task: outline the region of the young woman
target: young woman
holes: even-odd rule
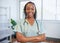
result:
[[[17,24],[15,28],[16,35],[17,41],[25,43],[25,42],[28,43],[36,43],[41,42],[45,40],[45,32],[44,34],[40,25],[40,22],[36,20],[36,8],[34,3],[32,2],[28,2],[25,6],[24,8],[25,18],[24,20],[20,20],[20,23]]]

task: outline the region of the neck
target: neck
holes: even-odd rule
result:
[[[26,18],[30,25],[33,25],[35,20],[34,18]]]
[[[30,20],[34,20],[34,17],[30,17],[29,19],[29,17],[26,19]]]

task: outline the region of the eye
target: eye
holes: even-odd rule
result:
[[[33,7],[32,10],[34,10]]]
[[[27,10],[31,9],[29,8],[29,7],[25,9]]]

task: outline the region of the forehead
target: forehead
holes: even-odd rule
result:
[[[29,3],[25,6],[28,7],[35,7],[35,5],[31,3]]]

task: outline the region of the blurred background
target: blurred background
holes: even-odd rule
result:
[[[40,20],[42,24],[42,28],[46,29],[44,31],[46,33],[46,36],[48,40],[52,40],[52,39],[56,41],[57,40],[57,41],[60,41],[60,0],[0,0],[0,35],[1,37],[0,37],[0,40],[4,39],[5,37],[11,36],[9,37],[9,42],[12,42],[13,43],[12,41],[12,34],[15,34],[13,32],[14,29],[11,28],[14,28],[15,25],[13,26],[13,24],[16,24],[16,22],[18,22],[20,19],[24,19],[24,13],[23,13],[24,6],[27,2],[31,1],[35,3],[37,9],[37,20]],[[14,21],[14,23],[11,23],[11,19]],[[0,43],[4,43],[1,40]],[[53,43],[52,41],[50,42]],[[15,40],[14,38],[13,40]],[[5,42],[8,43],[8,42]],[[56,42],[59,43],[59,42]],[[13,27],[12,26],[13,26]],[[12,29],[12,30],[11,29]],[[7,31],[7,32],[6,32]],[[7,40],[8,41],[8,40]],[[17,42],[16,42],[17,43]],[[55,43],[55,42],[54,43]]]

